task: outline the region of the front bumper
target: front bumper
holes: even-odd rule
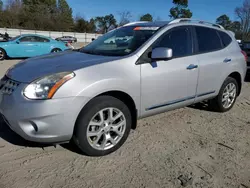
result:
[[[70,140],[73,134],[74,127],[77,117],[81,110],[83,106],[87,103],[88,99],[85,97],[72,97],[56,99],[46,100],[29,100],[25,98],[22,94],[22,88],[26,86],[22,84],[10,95],[4,94],[0,94],[0,112],[4,117],[4,119],[11,129],[25,139],[31,141],[43,143],[57,143],[66,141]]]

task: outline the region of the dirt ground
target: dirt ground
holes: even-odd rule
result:
[[[138,128],[134,131],[132,131],[126,143],[116,152],[110,155],[103,157],[92,158],[79,154],[76,148],[68,144],[44,147],[24,140],[14,133],[0,119],[0,188],[81,188],[91,187],[96,188],[100,187],[111,188],[121,187],[144,188],[155,188],[159,187],[168,188],[194,187],[195,188],[246,188],[250,187],[250,95],[250,83],[244,83],[242,94],[238,99],[236,104],[230,112],[223,114],[208,111],[206,107],[200,105],[193,107],[188,107],[141,120],[139,121]],[[15,60],[0,61],[0,77],[12,65],[19,61]]]

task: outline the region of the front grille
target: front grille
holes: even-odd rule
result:
[[[0,91],[2,94],[6,94],[11,95],[20,84],[19,82],[13,80],[8,78],[9,77],[4,76],[0,81]]]

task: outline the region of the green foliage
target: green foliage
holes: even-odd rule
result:
[[[224,15],[226,14],[222,15],[216,19],[216,23],[222,26],[226,29],[230,28],[232,23],[231,22],[230,18],[226,15]]]
[[[90,19],[90,21],[86,21],[85,19],[80,17],[81,18],[76,18],[75,25],[74,31],[75,30],[77,32],[81,32],[92,33],[96,32],[95,20],[94,19]]]
[[[194,15],[193,14],[190,10],[189,8],[188,10],[188,0],[173,0],[173,4],[175,4],[175,7],[172,7],[170,10],[170,18],[174,19],[181,18],[190,18]]]
[[[117,27],[117,22],[113,14],[109,14],[111,15],[107,15],[102,17],[96,17],[95,21],[97,24],[98,28],[100,32],[105,33],[114,28]]]
[[[3,4],[2,0],[0,0],[0,10],[1,12],[3,8]]]
[[[57,16],[57,20],[59,20],[60,26],[58,23],[57,26],[60,30],[67,31],[71,31],[74,26],[74,22],[72,16],[72,9],[71,9],[66,1],[67,0],[58,0],[58,5]]]
[[[149,14],[146,14],[142,16],[141,15],[140,21],[151,21],[149,22],[153,21],[153,16],[152,15],[148,13]]]
[[[229,17],[225,14],[220,16],[216,19],[216,23],[224,27],[225,29],[233,31],[235,34],[235,38],[240,39],[242,39],[243,36],[242,27],[241,23],[238,21],[231,21]]]

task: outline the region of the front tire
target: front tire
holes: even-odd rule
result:
[[[213,110],[219,112],[226,112],[230,110],[234,105],[236,101],[238,92],[239,92],[239,87],[237,82],[234,78],[230,77],[228,77],[224,82],[217,97],[211,100],[210,101],[210,105]]]
[[[131,113],[128,107],[120,100],[114,97],[110,96],[99,96],[88,103],[81,112],[76,122],[73,139],[75,143],[80,149],[84,154],[91,156],[102,156],[107,155],[119,149],[123,145],[127,138],[130,132],[132,121]]]
[[[0,61],[2,61],[6,59],[7,55],[4,49],[0,48]]]

